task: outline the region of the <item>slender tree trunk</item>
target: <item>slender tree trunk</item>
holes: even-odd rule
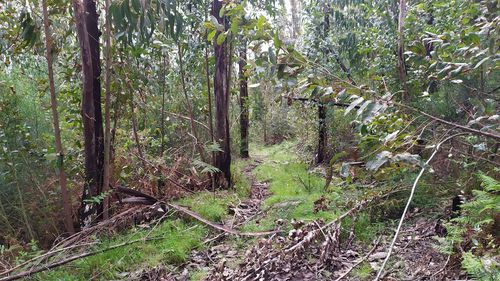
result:
[[[207,84],[208,107],[209,121],[209,131],[212,143],[214,142],[214,133],[213,123],[212,102],[212,98],[210,82],[210,76],[208,58],[209,58],[208,53],[208,43],[207,41],[207,45],[205,48],[205,68]],[[213,158],[212,160],[213,162],[215,158],[215,154],[213,154]]]
[[[408,102],[409,96],[409,91],[407,83],[406,73],[406,69],[404,55],[404,28],[406,13],[406,5],[405,0],[400,0],[399,5],[398,29],[398,52],[397,50],[398,58],[398,70],[400,81],[403,87],[403,100]]]
[[[319,104],[318,105],[318,127],[319,125],[318,134],[319,134],[318,139],[318,147],[316,163],[318,164],[323,162],[325,160],[327,143],[327,130],[326,121],[327,109],[326,105],[325,105],[321,103]]]
[[[211,91],[210,80],[209,61],[208,63],[209,56],[208,51],[209,43],[210,42],[206,41],[205,50],[205,69],[207,88],[208,105],[209,125],[209,129],[210,139],[212,144],[215,142],[214,135],[213,121],[212,104],[212,96]],[[212,188],[215,192],[216,185],[215,176],[213,173],[210,173],[210,176]],[[214,150],[211,153],[211,165],[215,165],[216,154]],[[205,32],[204,38],[207,38],[207,32]],[[205,17],[208,18],[207,11]]]
[[[320,164],[325,160],[327,143],[327,135],[326,116],[326,106],[322,102],[320,97],[317,104],[318,116],[318,142],[316,160],[316,164]],[[330,28],[330,18],[331,8],[329,3],[327,3],[324,8],[325,10],[323,26],[323,36],[326,38],[328,35]],[[333,52],[334,56],[344,72],[346,68],[334,50],[329,49],[329,51]]]
[[[181,83],[182,89],[185,99],[188,110],[190,122],[191,130],[195,140],[195,145],[201,158],[203,162],[206,162],[206,159],[204,150],[201,143],[200,144],[194,120],[194,115],[192,105],[189,99],[185,83],[185,78],[184,67],[182,57],[182,51],[180,42],[178,42],[178,51],[179,65],[181,77]]]
[[[240,51],[239,70],[240,95],[239,99],[240,109],[240,154],[242,158],[249,158],[248,139],[249,115],[248,106],[248,80],[245,75],[246,57],[246,42],[242,42],[243,45]]]
[[[144,167],[146,167],[146,164],[144,155],[138,134],[138,129],[137,118],[135,112],[135,108],[133,98],[133,91],[131,94],[130,106],[131,108],[131,115],[133,133],[137,148],[139,156],[140,159],[143,164]]]
[[[160,122],[161,130],[161,142],[160,157],[163,157],[164,150],[165,128],[165,97],[166,86],[167,64],[167,58],[162,55],[164,54],[160,54],[160,55],[162,59],[162,74],[161,82],[162,84],[161,89],[162,93],[161,110],[161,118]]]
[[[226,60],[228,56],[226,41],[219,45],[215,41],[214,45],[215,63],[214,86],[216,113],[216,140],[220,145],[222,151],[216,153],[215,165],[221,172],[217,175],[216,182],[217,185],[226,188],[230,186],[231,182],[230,163],[231,165],[230,142],[229,123],[228,108],[229,104],[228,81],[227,64]],[[225,26],[226,24],[225,19],[220,17],[220,11],[222,8],[223,3],[218,0],[213,0],[211,13],[219,23]],[[218,30],[217,37],[220,33]]]
[[[98,29],[98,15],[96,11],[96,3],[92,0],[84,0],[83,3],[78,0],[73,0],[77,30],[81,53],[83,78],[82,111],[82,115],[84,134],[85,176],[85,180],[80,211],[80,221],[82,226],[87,226],[101,218],[102,210],[102,203],[89,203],[88,199],[99,195],[102,191],[104,153],[102,118],[100,99],[100,70],[99,41],[100,33]]]
[[[56,152],[59,158],[58,164],[59,176],[59,181],[61,190],[63,210],[62,215],[65,226],[67,232],[71,234],[75,232],[74,225],[73,227],[72,210],[71,197],[67,187],[67,180],[64,168],[64,151],[62,145],[61,134],[60,130],[57,100],[55,86],[53,70],[52,45],[49,29],[49,21],[46,0],[42,0],[42,6],[44,23],[44,27],[46,50],[46,55],[48,72],[50,95],[55,140]]]
[[[106,65],[105,82],[105,121],[104,138],[105,142],[104,147],[104,163],[103,192],[108,192],[110,183],[111,166],[110,162],[111,146],[111,133],[110,114],[111,92],[110,86],[111,80],[111,26],[109,12],[110,0],[106,0],[105,3],[106,20],[105,25],[105,61]],[[105,196],[103,204],[103,219],[105,220],[109,218],[109,197]]]

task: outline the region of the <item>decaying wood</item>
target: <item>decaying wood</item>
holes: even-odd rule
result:
[[[151,205],[157,202],[171,208],[175,210],[199,221],[215,229],[228,233],[235,235],[242,236],[264,236],[279,233],[280,231],[275,230],[271,231],[255,232],[241,232],[221,225],[210,221],[205,219],[195,212],[181,206],[171,203],[162,201],[150,195],[131,189],[122,187],[118,187],[115,191],[122,193],[134,196],[133,199],[128,199],[136,203],[142,203],[146,204]]]

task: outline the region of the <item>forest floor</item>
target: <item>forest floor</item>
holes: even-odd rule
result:
[[[292,253],[287,250],[327,223],[335,219],[358,202],[366,190],[354,185],[342,185],[336,180],[325,190],[322,169],[312,169],[294,153],[295,143],[286,142],[279,145],[254,148],[252,158],[247,160],[236,160],[234,167],[235,188],[231,191],[201,192],[176,201],[196,212],[206,219],[243,232],[253,232],[276,230],[281,233],[259,237],[246,237],[213,231],[205,225],[195,220],[180,217],[173,212],[166,213],[159,222],[137,225],[125,233],[112,235],[110,239],[96,238],[100,248],[143,237],[145,241],[95,255],[35,276],[37,280],[146,280],[365,280],[372,280],[387,254],[387,250],[393,236],[397,215],[388,220],[385,216],[373,216],[382,204],[364,208],[329,228],[321,229],[321,233]],[[383,280],[445,280],[451,277],[458,277],[460,267],[454,260],[436,250],[436,237],[442,235],[442,227],[439,220],[445,211],[441,204],[425,188],[417,193],[415,203],[407,218],[386,269]],[[400,202],[405,200],[407,193],[401,192]],[[384,205],[391,201],[384,199]]]

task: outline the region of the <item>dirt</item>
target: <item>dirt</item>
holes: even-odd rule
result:
[[[307,239],[308,235],[326,222],[317,221],[307,224],[295,223],[293,228],[288,234],[276,235],[261,238],[254,241],[242,240],[244,245],[239,245],[224,232],[205,241],[207,249],[199,251],[193,251],[188,262],[181,266],[175,275],[155,269],[142,276],[141,280],[188,280],[190,273],[201,271],[209,272],[204,280],[214,281],[227,280],[372,280],[387,255],[387,250],[392,239],[393,232],[389,230],[370,245],[359,245],[350,242],[352,237],[344,241],[340,239],[340,224],[325,230],[320,237],[313,239],[296,250],[288,251],[299,241]],[[453,258],[442,254],[435,247],[435,237],[444,235],[441,223],[434,219],[426,218],[422,212],[416,210],[409,215],[396,244],[381,280],[455,280],[461,277],[459,266],[455,263]],[[248,199],[231,208],[230,212],[232,216],[223,223],[227,226],[236,229],[258,216],[263,216],[262,201],[269,196],[268,183],[256,181],[253,170],[261,164],[262,160],[256,160],[242,171],[251,182],[251,192]],[[362,264],[368,264],[371,268],[371,276],[366,279],[359,278],[353,273]],[[152,273],[156,278],[150,279]]]
[[[205,270],[209,272],[208,276],[205,280],[219,280],[220,271],[229,276],[232,267],[236,267],[239,259],[244,256],[244,247],[241,248],[235,247],[235,242],[228,239],[228,234],[223,233],[206,240],[204,244],[209,245],[208,249],[200,251],[196,250],[192,252],[189,260],[186,264],[182,266],[182,274],[165,280],[187,280],[189,272]],[[235,206],[230,206],[229,214],[233,216],[223,222],[225,226],[237,229],[263,213],[261,207],[263,201],[269,196],[268,183],[258,181],[253,173],[255,168],[262,164],[262,160],[254,158],[253,162],[243,169],[243,173],[250,181],[250,197]]]

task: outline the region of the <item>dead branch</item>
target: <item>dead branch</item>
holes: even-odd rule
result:
[[[198,214],[188,209],[175,204],[162,201],[150,195],[134,190],[127,188],[121,187],[117,187],[116,191],[133,196],[134,203],[142,203],[146,204],[151,205],[158,202],[177,211],[197,220],[215,229],[228,233],[235,235],[242,236],[264,236],[279,233],[280,231],[275,230],[271,231],[255,232],[240,232],[231,228],[226,227],[210,221],[202,217]],[[143,199],[139,201],[138,197],[142,197]]]
[[[95,242],[90,242],[92,243],[87,243],[74,245],[58,249],[53,249],[43,254],[17,265],[5,271],[0,273],[0,275],[6,275],[21,267],[22,267],[40,259],[44,258],[48,258],[59,252],[79,247],[87,246],[92,245],[97,243]]]
[[[428,166],[428,165],[439,150],[442,144],[450,140],[455,137],[466,134],[468,133],[459,133],[448,137],[443,140],[436,145],[435,149],[424,165],[420,171],[413,184],[410,195],[407,201],[405,208],[401,217],[393,239],[389,248],[388,253],[381,267],[380,268],[376,277],[374,280],[375,281],[379,280],[381,276],[385,266],[390,257],[394,247],[396,241],[402,226],[403,222],[412,200],[418,183],[421,177]]]
[[[317,237],[321,233],[326,229],[335,225],[345,218],[355,213],[360,210],[367,205],[372,202],[386,197],[390,195],[400,191],[401,189],[396,190],[391,190],[390,192],[383,194],[379,196],[375,196],[369,199],[366,199],[357,204],[352,208],[347,211],[335,219],[328,223],[324,225],[320,228],[310,232],[300,241],[291,247],[287,249],[285,249],[285,253],[289,253],[295,251],[304,247]]]
[[[377,247],[380,241],[381,237],[380,235],[374,244],[373,248],[363,257],[361,258],[352,266],[345,272],[334,281],[339,281],[343,279],[345,277],[356,267],[368,258],[373,252]]]
[[[121,243],[116,245],[111,246],[107,248],[91,252],[87,252],[67,258],[50,264],[24,271],[15,275],[4,277],[0,281],[8,281],[20,279],[24,277],[30,276],[37,273],[58,267],[73,261],[98,254],[111,250],[132,244],[139,242],[142,242],[162,239],[166,237],[155,237],[153,238],[149,238],[145,239],[143,238]]]
[[[418,113],[434,120],[440,123],[460,129],[464,131],[472,133],[476,135],[481,135],[490,138],[498,140],[500,140],[500,135],[493,133],[485,131],[478,130],[470,127],[454,123],[429,114],[420,110],[404,104],[398,103],[394,103],[395,105]]]
[[[168,114],[178,118],[184,119],[189,121],[190,119],[191,118],[180,114],[179,114],[171,112],[165,112]],[[208,131],[210,131],[209,127],[204,124],[201,122],[195,119],[193,119],[193,122],[196,123],[201,126]]]

